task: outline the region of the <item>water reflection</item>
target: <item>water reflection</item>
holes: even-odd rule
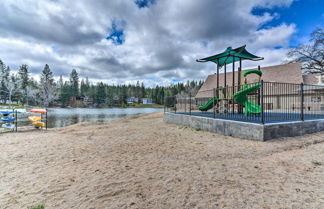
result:
[[[159,112],[164,110],[160,108],[99,108],[52,108],[48,110],[48,127],[51,128],[58,127],[62,127],[82,122],[105,122],[113,120],[124,117],[130,115],[135,115],[147,113]]]

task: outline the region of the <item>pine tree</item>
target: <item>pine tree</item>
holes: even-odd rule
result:
[[[5,104],[7,99],[8,94],[5,86],[5,82],[8,78],[8,75],[6,71],[7,67],[6,66],[0,58],[0,83],[1,81],[0,86],[0,94],[1,98]]]
[[[26,103],[27,95],[27,87],[29,83],[29,72],[28,65],[24,64],[20,66],[18,73],[18,77],[20,84],[20,89],[22,90],[22,94],[21,99],[24,104]]]
[[[55,90],[55,85],[54,81],[53,74],[50,69],[48,65],[46,64],[43,71],[42,70],[41,81],[41,95],[44,106],[47,107],[55,98],[56,93]]]
[[[59,82],[58,83],[58,87],[59,89],[63,88],[64,83],[62,75],[60,75]]]
[[[77,71],[74,69],[73,69],[70,75],[70,86],[71,84],[70,89],[71,89],[70,91],[72,99],[72,105],[76,105],[76,99],[79,94],[79,77]]]
[[[69,103],[71,96],[71,90],[69,82],[65,81],[61,89],[60,90],[59,99],[61,103],[61,106],[64,107],[69,104]]]
[[[72,96],[71,94],[72,97],[77,97],[79,94],[79,77],[77,71],[74,69],[73,69],[70,75],[71,92]]]
[[[103,103],[106,99],[106,89],[105,85],[101,82],[100,81],[97,85],[96,92],[96,103],[99,104]]]

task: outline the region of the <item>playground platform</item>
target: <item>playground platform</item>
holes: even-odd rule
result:
[[[301,136],[301,135],[324,131],[324,122],[323,115],[312,119],[311,115],[304,114],[309,119],[301,120],[288,120],[265,123],[261,123],[254,121],[245,121],[240,118],[234,119],[222,118],[219,114],[215,119],[213,113],[207,112],[194,112],[190,113],[180,112],[175,113],[173,112],[165,112],[164,117],[165,122],[191,127],[197,129],[213,132],[227,136],[230,136],[245,139],[263,141],[283,137]],[[283,114],[281,113],[270,113],[269,117],[277,118]],[[291,114],[292,118],[297,117],[297,114]]]

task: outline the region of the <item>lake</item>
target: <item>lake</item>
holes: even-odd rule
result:
[[[157,112],[162,112],[164,108],[49,108],[48,111],[48,127],[51,128],[63,127],[66,126],[82,122],[106,122],[118,119],[127,116],[143,114]]]

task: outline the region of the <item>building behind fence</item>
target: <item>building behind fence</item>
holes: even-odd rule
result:
[[[254,103],[260,106],[263,111],[259,114],[244,114],[244,107],[240,105],[233,99],[233,95],[239,88],[242,89],[243,85],[239,86],[229,87],[214,88],[210,90],[201,91],[196,95],[178,96],[165,98],[165,111],[170,111],[181,114],[188,114],[206,117],[210,117],[236,120],[263,123],[285,121],[303,120],[312,119],[324,118],[324,86],[314,85],[288,83],[268,82],[260,81],[260,88],[247,95],[249,101]],[[218,98],[214,103],[212,108],[207,111],[200,111],[198,107],[205,104],[215,96]],[[245,86],[245,88],[258,84],[256,83],[252,83]]]

